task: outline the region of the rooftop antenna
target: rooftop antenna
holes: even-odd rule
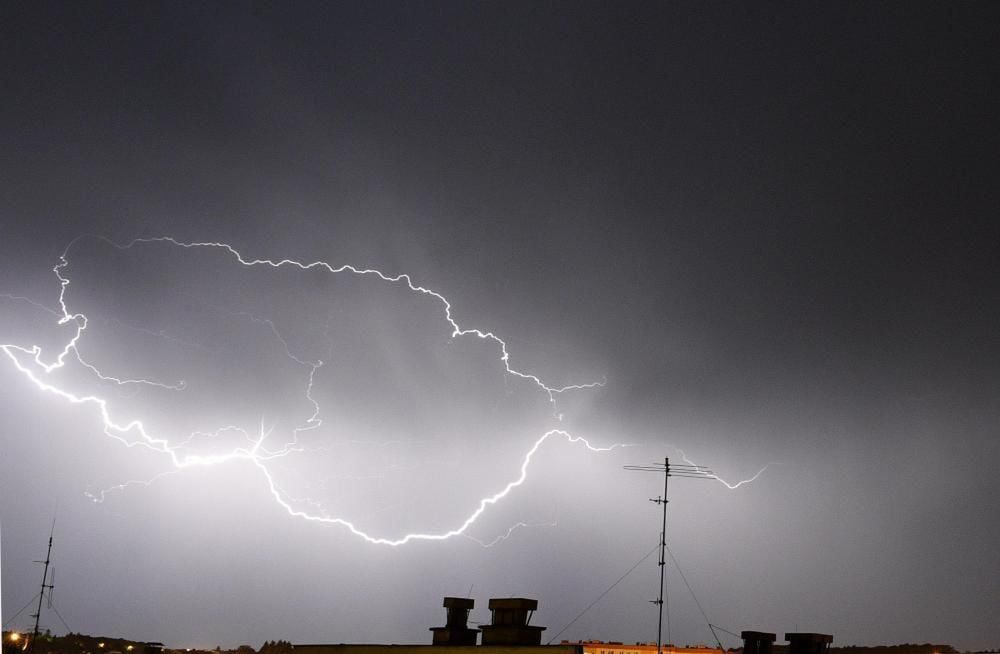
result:
[[[39,625],[43,599],[46,594],[46,590],[54,589],[54,585],[48,583],[48,574],[51,558],[55,521],[54,516],[48,542],[47,554],[45,561],[35,561],[35,563],[44,563],[43,575],[36,613],[30,616],[35,618],[33,631],[31,639],[29,643],[28,653],[33,654],[35,643],[39,635]]]
[[[51,572],[49,576],[50,585],[49,586],[49,591],[47,595],[47,608],[52,609],[54,608],[53,601],[55,577],[55,568],[54,563],[51,567]]]
[[[660,554],[658,564],[660,568],[660,582],[658,599],[650,601],[658,606],[657,650],[657,654],[663,654],[662,643],[663,609],[664,605],[666,540],[665,536],[668,483],[669,477],[675,477],[693,479],[712,479],[714,474],[703,466],[691,464],[671,465],[669,458],[665,458],[663,464],[657,463],[645,466],[637,465],[624,466],[625,470],[663,473],[664,479],[663,495],[648,500],[662,507],[662,528],[660,534]],[[669,617],[668,612],[668,640],[670,640]]]

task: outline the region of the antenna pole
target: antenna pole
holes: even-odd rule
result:
[[[659,547],[660,551],[659,563],[660,569],[660,586],[658,599],[650,601],[658,606],[657,650],[657,654],[663,654],[662,630],[663,626],[663,611],[666,600],[665,594],[666,536],[666,518],[668,499],[668,480],[672,476],[690,479],[711,479],[716,478],[713,472],[703,466],[691,463],[687,463],[671,466],[669,458],[664,458],[663,463],[658,463],[647,465],[626,465],[625,470],[662,473],[664,477],[663,495],[656,498],[651,498],[650,501],[662,506],[662,522]],[[670,623],[668,610],[667,619],[668,642],[670,639]]]
[[[662,505],[662,522],[659,565],[660,569],[660,583],[659,596],[656,603],[658,604],[658,613],[657,650],[658,654],[662,654],[662,633],[665,579],[665,534],[666,522],[668,482],[670,470],[669,458],[664,458],[664,492],[662,498],[657,498],[654,502]]]
[[[28,653],[33,654],[36,641],[39,635],[39,625],[43,598],[45,597],[46,590],[53,587],[47,583],[53,541],[54,523],[53,524],[53,532],[50,533],[46,558],[44,562],[43,575],[36,614],[32,614],[35,620],[32,637],[29,643]]]

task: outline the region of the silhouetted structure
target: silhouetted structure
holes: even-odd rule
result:
[[[48,582],[48,577],[51,560],[55,520],[53,520],[52,530],[50,532],[46,557],[44,561],[37,561],[44,564],[41,586],[41,590],[38,597],[38,606],[36,612],[30,616],[34,618],[34,626],[32,635],[28,642],[27,654],[34,654],[35,650],[35,645],[39,638],[40,632],[40,619],[43,600],[50,591],[55,587]],[[51,593],[49,596],[49,605],[51,608]]]
[[[479,630],[467,627],[468,613],[474,606],[474,600],[466,598],[445,597],[443,606],[449,611],[446,627],[433,627],[433,644],[296,644],[292,646],[292,654],[425,654],[428,649],[447,644],[449,654],[584,654],[584,646],[577,644],[541,645],[541,635],[545,628],[528,624],[538,605],[537,600],[524,598],[494,598],[489,600],[489,608],[492,614],[491,625],[482,625]],[[476,645],[476,633],[482,632],[482,645]]]
[[[482,626],[482,642],[483,646],[496,645],[540,645],[542,632],[546,627],[534,626],[529,624],[531,616],[538,606],[537,600],[524,598],[491,598],[489,602],[489,608],[492,614],[491,624]]]
[[[756,631],[743,631],[740,633],[744,643],[743,650],[743,654],[772,654],[773,644],[776,639],[776,634]]]
[[[442,604],[447,610],[446,627],[433,627],[429,629],[433,632],[432,645],[476,645],[479,630],[467,626],[469,611],[474,608],[474,600],[470,598],[445,597]]]

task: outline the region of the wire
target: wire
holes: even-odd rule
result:
[[[682,570],[676,558],[670,548],[666,546],[666,549],[679,573],[684,583],[689,591],[706,623],[711,629],[712,625],[702,605],[698,599]],[[718,641],[718,639],[716,639],[720,649],[724,649]]]
[[[613,589],[641,564],[660,548],[660,544],[658,543],[654,547],[630,568],[608,588],[604,591],[575,617],[546,643],[550,644],[563,633]]]
[[[25,606],[24,606],[8,620],[8,622],[4,624],[4,627],[10,626],[11,623],[26,609],[37,599],[38,595],[36,594],[31,598]]]
[[[62,617],[61,615],[55,607],[55,606],[50,603],[49,606],[57,616],[60,621],[67,631],[71,633],[72,629],[68,625]],[[47,594],[49,599],[51,603],[51,592]]]
[[[717,625],[710,625],[715,628],[728,634],[742,641],[742,635],[741,635]]]

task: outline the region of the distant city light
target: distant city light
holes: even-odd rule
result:
[[[9,634],[9,639],[13,642],[17,642],[20,640],[21,636],[18,632],[13,632]]]

